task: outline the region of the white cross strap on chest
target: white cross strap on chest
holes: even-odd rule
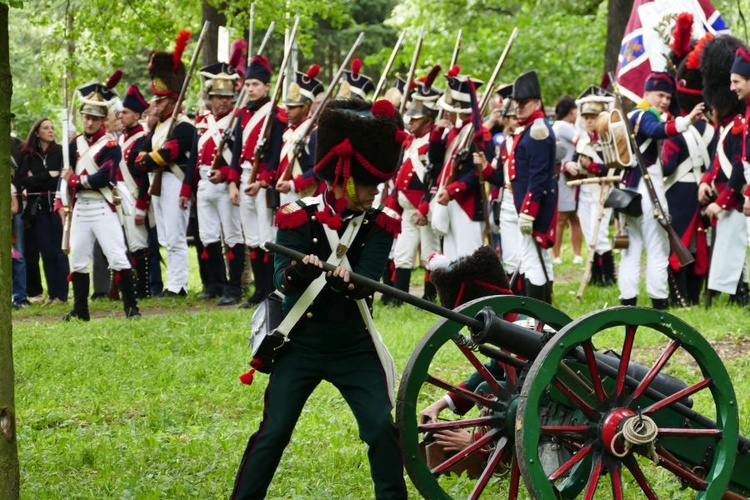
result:
[[[719,164],[727,179],[731,178],[732,169],[732,165],[731,161],[727,156],[723,146],[724,142],[726,138],[729,134],[732,128],[732,124],[730,123],[723,128],[720,135],[719,140],[717,144],[717,152],[719,159]]]
[[[146,135],[145,131],[141,130],[133,135],[123,142],[121,136],[120,141],[121,149],[123,153],[119,168],[124,181],[133,197],[137,197],[138,186],[131,174],[127,165],[125,155],[136,141]]]
[[[169,130],[171,122],[174,118],[171,118],[158,124],[152,137],[152,150],[158,150],[168,140],[167,133]],[[175,175],[181,183],[184,179],[184,173],[180,167],[172,161],[168,166],[169,171]],[[189,119],[184,115],[180,115],[177,119],[178,124],[185,122],[189,123]]]
[[[259,108],[250,118],[250,119],[243,129],[242,140],[243,150],[253,130],[260,126],[263,120],[268,114],[271,106],[271,102],[269,101]]]
[[[674,172],[665,178],[665,190],[669,189],[676,183],[681,181],[688,173],[692,172],[694,176],[696,184],[699,183],[702,175],[701,166],[710,167],[710,160],[708,150],[708,145],[711,141],[713,137],[713,129],[707,125],[705,135],[702,135],[694,125],[691,125],[683,135],[685,141],[688,149],[688,157],[680,163]]]
[[[419,154],[420,149],[429,141],[429,134],[425,134],[424,136],[414,139],[410,148],[406,152],[405,157],[410,160],[413,167],[413,171],[417,176],[420,182],[424,182],[425,165],[422,159],[422,155]]]
[[[213,114],[206,115],[205,126],[205,130],[199,137],[197,150],[200,152],[205,146],[206,142],[210,139],[212,139],[217,148],[221,143],[223,130],[225,130],[228,125],[232,115],[230,113],[217,121]],[[228,166],[231,162],[231,151],[225,147],[222,152],[222,155]]]
[[[79,157],[76,162],[75,173],[80,176],[85,171],[87,175],[92,175],[98,172],[99,168],[95,161],[96,156],[113,137],[107,134],[101,137],[97,142],[90,146],[85,139],[82,133],[76,140],[76,146]],[[104,197],[109,203],[114,204],[114,197],[110,188],[107,186],[98,189]]]
[[[324,287],[326,283],[326,275],[323,273],[308,286],[276,329],[276,331],[286,337],[288,336],[291,330]],[[354,239],[362,224],[363,214],[351,220],[340,241],[337,234],[324,225],[326,232],[331,231],[336,235],[336,242],[332,243],[329,236],[329,242],[331,245],[331,254],[326,262],[337,267],[345,257],[345,253],[337,251],[342,245],[347,249]]]

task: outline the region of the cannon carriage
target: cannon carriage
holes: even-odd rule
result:
[[[478,298],[451,311],[364,277],[353,275],[351,280],[441,316],[416,346],[401,377],[395,410],[407,473],[423,497],[431,499],[464,498],[625,498],[745,498],[750,496],[750,440],[740,436],[738,407],[730,377],[717,353],[695,329],[668,312],[636,307],[618,307],[597,311],[575,320],[548,304],[527,297],[493,296]],[[472,408],[447,420],[422,421],[420,412],[448,392]],[[446,454],[434,450],[434,436],[442,431],[468,432],[466,445]],[[299,259],[301,255],[269,242],[269,250]]]

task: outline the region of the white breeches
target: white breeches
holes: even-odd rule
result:
[[[473,221],[469,217],[459,205],[456,201],[452,200],[447,205],[450,222],[450,228],[443,241],[443,252],[446,257],[453,261],[461,257],[470,255],[483,244],[482,223],[477,221]]]
[[[250,178],[252,165],[248,162],[244,162],[240,185],[240,212],[242,228],[244,234],[245,244],[253,248],[262,247],[265,251],[265,243],[269,241],[274,241],[276,230],[274,224],[274,214],[273,210],[268,208],[266,202],[266,190],[261,187],[256,196],[250,196],[245,193],[244,189],[248,184]]]
[[[408,200],[398,200],[403,208],[402,219],[402,230],[395,242],[394,256],[393,257],[396,268],[403,269],[412,269],[414,266],[414,259],[417,249],[420,249],[421,264],[425,265],[431,255],[440,251],[439,239],[429,224],[422,226],[418,226],[414,221],[414,217],[418,212]]]
[[[529,280],[532,285],[539,286],[545,285],[548,277],[550,282],[554,281],[554,277],[552,263],[548,249],[539,248],[531,235],[526,235],[520,234],[520,273],[524,274],[525,278]]]
[[[735,209],[721,211],[717,219],[715,244],[713,249],[708,282],[708,289],[730,294],[735,294],[745,264],[747,243],[747,232],[746,217]]]
[[[595,252],[601,254],[612,250],[609,238],[609,225],[612,215],[612,209],[608,208],[603,209],[601,221],[596,237],[595,241],[592,240],[592,234],[596,225],[600,203],[601,186],[597,185],[585,185],[580,185],[579,192],[578,208],[577,212],[584,237],[588,247],[595,246]]]
[[[227,183],[213,183],[207,178],[211,166],[200,166],[200,172],[201,180],[199,181],[196,196],[200,240],[205,245],[220,242],[223,233],[224,241],[227,246],[232,247],[243,242],[242,228],[240,221],[239,207],[232,204],[229,197]]]
[[[116,213],[112,211],[111,207],[99,193],[82,193],[77,196],[74,208],[70,232],[70,271],[78,273],[89,273],[88,267],[93,257],[94,242],[98,241],[107,260],[110,269],[117,271],[132,268],[126,254],[123,232]]]
[[[518,228],[518,216],[513,198],[513,193],[508,190],[504,193],[501,203],[500,222],[500,227],[502,258],[504,268],[507,274],[513,274],[519,266],[521,260],[520,243],[522,236]]]
[[[130,215],[123,215],[122,226],[126,237],[126,241],[129,251],[133,252],[144,249],[148,247],[148,232],[146,224],[136,225],[135,220],[135,206],[129,207]],[[118,181],[117,186],[118,192],[122,193],[129,188],[124,181]],[[122,202],[125,203],[124,197]]]
[[[165,248],[166,252],[167,277],[165,286],[166,290],[177,293],[183,289],[187,290],[188,276],[188,247],[186,235],[189,217],[189,208],[183,211],[179,205],[179,197],[182,183],[172,172],[164,171],[162,178],[161,196],[152,196],[152,203],[154,210],[159,244]]]

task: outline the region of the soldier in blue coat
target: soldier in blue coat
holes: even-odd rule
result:
[[[555,135],[545,116],[540,87],[536,72],[532,71],[519,76],[514,82],[512,97],[517,104],[516,110],[518,125],[508,165],[508,173],[512,187],[514,200],[519,217],[519,228],[522,235],[520,244],[521,262],[520,272],[525,276],[527,295],[551,303],[552,285],[554,278],[549,248],[554,246],[558,195],[555,175],[556,145]]]

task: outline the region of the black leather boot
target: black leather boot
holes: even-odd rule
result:
[[[596,257],[601,259],[600,263],[601,281],[601,285],[607,287],[614,286],[617,284],[617,280],[615,268],[614,256],[612,251],[608,251]]]
[[[652,308],[654,309],[661,310],[665,310],[667,309],[669,305],[668,303],[668,299],[664,298],[665,299],[659,299],[653,298],[651,299],[652,303]]]
[[[264,289],[266,281],[266,267],[264,264],[263,260],[265,252],[263,250],[255,248],[251,250],[251,264],[253,273],[255,290],[253,294],[247,298],[246,302],[240,304],[239,308],[251,308],[260,303],[265,298],[264,293]]]
[[[552,282],[545,283],[544,285],[533,285],[527,278],[524,284],[526,292],[526,296],[551,304],[551,298]]]
[[[118,285],[120,289],[126,318],[137,318],[141,317],[137,302],[135,290],[135,281],[132,269],[123,269],[125,270],[116,271],[115,278],[118,282]]]
[[[600,254],[595,254],[592,264],[591,268],[590,273],[589,285],[596,286],[600,286],[603,284],[602,261],[601,263],[602,258]]]
[[[205,288],[203,293],[198,298],[202,300],[209,300],[222,296],[224,282],[226,281],[224,261],[220,242],[204,245],[204,249],[201,255],[201,260],[203,261],[204,271],[203,275]]]
[[[218,306],[223,306],[239,304],[241,302],[242,290],[242,276],[245,266],[245,244],[238,244],[230,248],[227,255],[227,259],[229,263],[229,279],[224,285],[223,290],[223,294],[217,303]]]
[[[430,279],[430,271],[426,270],[425,271],[424,291],[422,299],[427,300],[431,302],[435,302],[437,298],[437,291],[434,285]]]
[[[84,321],[90,321],[90,316],[88,306],[88,295],[90,283],[90,278],[88,273],[79,273],[75,272],[71,274],[71,280],[73,291],[74,305],[73,310],[62,318],[63,321],[69,321],[72,319],[78,319]]]
[[[409,291],[410,280],[412,272],[411,269],[405,269],[397,268],[395,271],[394,287],[399,290],[408,293]],[[402,300],[392,296],[391,301],[391,305],[397,306],[401,306],[403,302]]]
[[[150,297],[149,276],[149,258],[148,249],[142,249],[134,252],[133,255],[133,260],[136,283],[136,294],[137,298],[146,298]]]
[[[620,299],[620,301],[621,305],[626,306],[636,306],[637,304],[637,297],[632,297],[634,298],[624,299]]]
[[[393,275],[395,271],[395,265],[392,259],[389,259],[387,264],[383,272],[382,277],[382,282],[387,285],[392,286],[394,285]],[[385,305],[391,304],[394,299],[390,295],[384,294],[381,297],[381,303]]]

